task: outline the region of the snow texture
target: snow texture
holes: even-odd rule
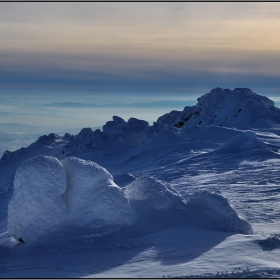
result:
[[[107,224],[129,224],[133,222],[134,216],[129,202],[125,196],[123,190],[116,185],[113,181],[113,177],[106,169],[91,161],[79,159],[74,157],[70,157],[62,160],[67,176],[67,191],[64,197],[66,199],[69,210],[69,218],[74,225],[82,226],[91,225],[92,222],[99,220]]]
[[[118,136],[119,139],[123,139],[121,141],[126,142],[129,147],[134,148],[139,146],[143,144],[144,138],[145,129],[149,126],[148,122],[134,118],[130,118],[127,123],[121,118],[117,116],[113,116],[113,121],[108,121],[103,127],[103,132],[108,136]]]
[[[248,150],[251,150],[260,148],[265,145],[260,141],[258,139],[255,132],[250,131],[245,131],[233,137],[229,140],[221,147],[216,150],[217,153],[236,153]]]
[[[30,243],[37,240],[39,236],[43,235],[50,232],[58,227],[67,226],[92,226],[108,224],[116,225],[129,224],[135,222],[135,214],[132,210],[128,200],[125,196],[124,191],[115,184],[112,180],[112,175],[105,169],[93,162],[71,157],[63,160],[62,163],[54,157],[44,156],[37,156],[26,161],[17,169],[14,185],[14,193],[8,207],[8,232],[17,239],[21,238],[26,242]]]
[[[205,190],[201,191],[194,192],[187,203],[187,204],[193,215],[193,219],[196,219],[195,224],[204,227],[212,229],[224,231],[233,232],[244,234],[253,234],[252,228],[249,222],[248,222],[237,214],[236,210],[232,207],[227,198],[222,195]]]
[[[127,186],[128,185],[136,179],[132,174],[128,173],[123,173],[115,175],[114,176],[114,181],[118,186],[123,187]]]
[[[247,88],[237,88],[233,90],[217,88],[212,90],[208,93],[197,99],[198,103],[194,106],[186,106],[182,112],[178,111],[172,111],[158,118],[157,122],[166,124],[170,126],[172,125],[178,128],[185,126],[198,125],[204,127],[208,125],[222,126],[239,128],[248,127],[260,128],[261,127],[272,127],[280,123],[280,109],[274,106],[274,102],[266,97],[258,95]]]
[[[66,204],[62,197],[62,196],[66,191],[67,186],[66,181],[66,174],[62,164],[56,158],[47,156],[39,156],[25,161],[17,170],[14,183],[14,193],[8,207],[8,230],[9,234],[17,238],[22,238],[26,242],[31,242],[37,239],[41,235],[53,229],[63,222],[65,216]]]
[[[99,278],[110,277],[175,277],[179,275],[206,277],[267,277],[279,276],[279,255],[280,239],[279,228],[280,206],[279,192],[280,134],[280,111],[272,101],[245,88],[238,88],[233,90],[217,88],[199,98],[197,105],[185,107],[183,111],[173,111],[158,118],[157,122],[150,126],[145,121],[132,118],[126,121],[116,116],[101,129],[84,128],[76,135],[59,136],[53,133],[42,136],[28,147],[12,152],[6,151],[0,161],[0,252],[1,258],[0,271],[1,277],[52,277],[56,278],[83,277]],[[25,244],[17,243],[19,238],[25,240]],[[243,268],[235,273],[237,267]]]
[[[127,196],[130,200],[143,201],[145,204],[145,208],[150,207],[157,209],[162,209],[169,208],[174,205],[182,203],[182,199],[176,190],[167,183],[163,181],[157,179],[151,176],[144,175],[135,180],[131,184],[127,186],[126,191]]]

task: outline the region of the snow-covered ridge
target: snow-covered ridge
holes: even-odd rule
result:
[[[149,125],[145,121],[133,119],[126,121],[116,116],[100,130],[85,128],[77,135],[59,136],[53,133],[42,136],[28,147],[14,152],[6,152],[0,163],[0,238],[1,272],[4,277],[93,277],[97,278],[108,277],[176,277],[180,275],[206,277],[279,276],[279,241],[280,193],[279,182],[280,142],[279,109],[274,107],[271,101],[242,89],[233,99],[244,93],[245,97],[233,102],[237,116],[231,118],[237,122],[230,124],[214,122],[197,124],[190,117],[180,128],[177,120],[159,122]],[[222,109],[210,107],[212,92],[207,95],[204,110],[208,110],[202,118],[214,113],[221,118]],[[176,111],[176,117],[182,117],[186,111]],[[242,107],[247,94],[247,108]],[[224,89],[217,95],[226,95]],[[236,273],[237,267],[242,267],[242,271]],[[20,237],[27,243],[22,245]],[[253,101],[249,107],[248,100]],[[259,105],[263,110],[257,110]]]
[[[78,135],[71,135],[67,133],[63,136],[59,136],[53,133],[42,136],[34,143],[28,147],[35,146],[32,150],[44,149],[57,148],[57,153],[47,154],[61,158],[79,153],[85,153],[97,149],[109,147],[115,147],[115,149],[119,149],[123,147],[130,148],[136,148],[142,145],[156,141],[176,137],[180,138],[182,133],[187,133],[186,129],[196,126],[203,127],[210,126],[219,126],[231,128],[269,128],[279,126],[280,120],[280,109],[274,106],[274,102],[266,97],[253,93],[250,89],[242,88],[237,88],[233,90],[217,88],[212,90],[208,93],[197,99],[198,103],[194,106],[186,106],[183,111],[172,111],[158,118],[150,127],[148,122],[134,118],[130,118],[127,122],[118,116],[113,116],[113,120],[108,122],[104,125],[102,130],[98,129],[94,131],[90,128],[83,128]],[[25,153],[23,148],[14,152],[6,151],[1,158],[0,162],[23,153]]]
[[[240,128],[245,127],[253,127],[257,128],[264,127],[272,127],[272,126],[280,123],[280,109],[274,106],[274,102],[268,98],[257,94],[246,88],[237,88],[233,90],[227,89],[218,88],[210,90],[210,92],[197,99],[198,103],[194,106],[186,106],[183,111],[172,111],[160,117],[157,122],[175,126],[179,128],[194,125],[205,126],[210,125],[232,127]]]

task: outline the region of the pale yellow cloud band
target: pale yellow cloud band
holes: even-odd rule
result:
[[[130,62],[124,63],[125,58],[143,60],[143,64],[153,67],[185,61],[197,69],[204,67],[211,69],[211,65],[195,63],[196,62],[206,63],[216,61],[215,71],[262,71],[279,72],[278,64],[280,55],[280,3],[228,3],[0,3],[0,52],[4,53],[27,54],[49,54],[68,55],[74,57],[69,61],[62,57],[59,63],[63,67],[71,69],[90,69],[97,60],[91,60],[89,56],[124,58],[123,64],[118,66],[125,69],[131,67]],[[100,69],[109,67],[108,59],[100,60]],[[262,68],[250,65],[249,61],[257,61]],[[14,61],[10,58],[3,62],[12,65]],[[88,57],[88,59],[73,58],[78,55]],[[112,67],[117,67],[112,60]]]

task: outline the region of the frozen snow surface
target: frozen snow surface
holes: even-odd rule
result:
[[[280,177],[279,173],[280,155],[280,111],[272,101],[245,88],[238,88],[233,90],[217,88],[199,98],[197,105],[185,107],[182,111],[172,111],[158,118],[151,126],[146,121],[130,118],[127,122],[116,115],[103,126],[102,130],[82,129],[78,135],[59,136],[53,133],[42,136],[33,144],[14,152],[5,151],[0,161],[0,276],[4,278],[41,277],[88,277],[92,278],[109,277],[153,277],[234,278],[280,278],[280,231]]]

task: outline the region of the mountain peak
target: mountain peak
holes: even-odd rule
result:
[[[240,128],[245,127],[271,127],[280,123],[280,110],[274,106],[274,102],[268,98],[254,93],[251,89],[245,88],[236,88],[233,90],[218,87],[197,99],[198,103],[194,106],[186,106],[183,111],[173,111],[160,117],[158,120],[159,123],[163,123],[168,125],[172,125],[178,128],[185,127],[193,125],[204,126],[210,125],[232,127]]]

